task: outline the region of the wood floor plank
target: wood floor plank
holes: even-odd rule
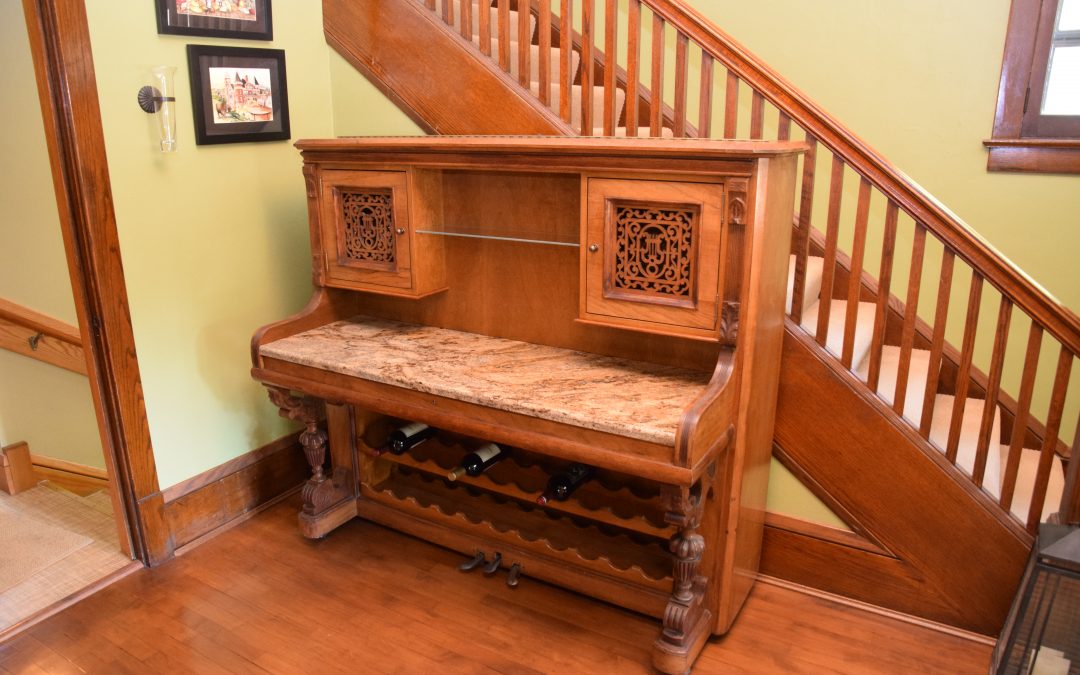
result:
[[[364,521],[352,521],[321,541],[306,541],[296,533],[295,501],[280,504],[159,568],[137,572],[0,645],[0,673],[129,673],[164,672],[237,673],[511,673],[529,675],[554,672],[651,673],[650,650],[658,631],[658,621],[526,578],[516,590],[505,587],[505,570],[492,577],[457,571],[460,555]],[[731,634],[709,641],[694,672],[807,673],[986,672],[990,650],[988,646],[771,584],[758,583]]]

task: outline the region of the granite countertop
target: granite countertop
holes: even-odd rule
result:
[[[698,396],[710,380],[707,373],[426,326],[356,316],[263,345],[259,350],[263,356],[525,415],[670,446],[674,445],[676,431],[683,411]]]

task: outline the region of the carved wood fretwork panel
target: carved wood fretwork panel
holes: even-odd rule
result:
[[[360,263],[366,266],[375,266],[388,269],[393,268],[396,262],[395,249],[395,227],[393,211],[393,198],[391,190],[371,189],[343,191],[340,196],[341,202],[342,254],[346,262]]]
[[[696,297],[696,265],[697,233],[701,210],[697,205],[653,203],[612,200],[610,215],[612,221],[610,231],[613,237],[609,297],[634,297],[638,299],[654,298],[661,301],[692,304]]]

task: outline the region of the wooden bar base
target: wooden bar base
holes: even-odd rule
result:
[[[318,514],[309,514],[301,510],[298,516],[300,534],[306,538],[313,539],[321,539],[338,527],[357,516],[357,501],[354,497],[345,500],[327,508]]]
[[[654,642],[653,651],[653,666],[657,671],[671,675],[681,675],[689,672],[694,662],[707,643],[710,634],[709,627],[712,622],[712,614],[706,609],[692,631],[684,640],[682,645],[675,645],[666,639],[663,635]]]

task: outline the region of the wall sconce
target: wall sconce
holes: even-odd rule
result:
[[[156,114],[157,118],[161,152],[167,153],[176,151],[176,134],[175,101],[173,79],[176,67],[172,66],[157,66],[153,70],[155,84],[141,87],[138,93],[138,102],[141,109],[150,114]]]

